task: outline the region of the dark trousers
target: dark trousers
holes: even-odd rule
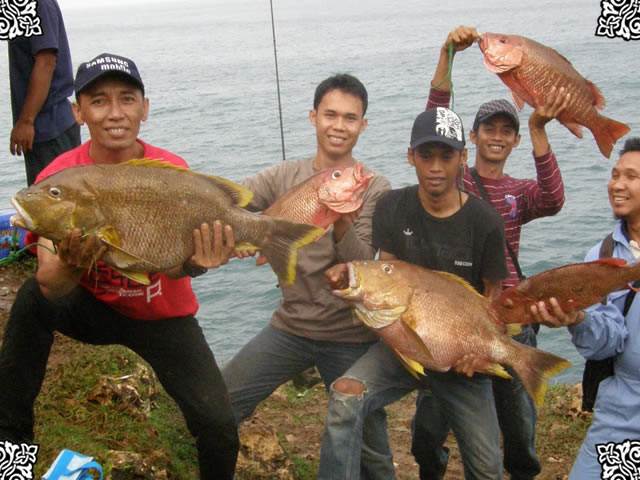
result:
[[[81,140],[80,133],[80,125],[75,123],[57,137],[48,141],[33,143],[32,150],[24,153],[27,181],[27,185],[32,185],[35,181],[38,174],[58,156],[67,151],[80,145]]]
[[[35,279],[31,278],[20,288],[11,311],[0,353],[0,439],[15,442],[30,442],[33,438],[33,405],[41,387],[55,330],[75,339],[95,345],[120,344],[133,350],[151,365],[168,394],[176,401],[196,442],[202,479],[233,479],[239,443],[236,424],[225,385],[212,353],[195,318],[185,317],[154,321],[133,320],[116,312],[79,287],[67,296],[54,303],[44,298]]]
[[[504,466],[512,480],[533,480],[542,470],[535,448],[535,431],[537,416],[535,406],[517,375],[509,368],[508,370],[515,377],[511,380],[492,377],[492,385],[498,419],[503,438],[504,452]],[[449,426],[437,403],[424,401],[423,397],[419,396],[417,402],[417,410],[413,425],[412,452],[419,466],[420,480],[439,480],[443,478],[447,467],[449,450],[444,446],[449,430]],[[516,341],[534,347],[538,345],[534,328],[525,326],[522,333],[514,337]]]

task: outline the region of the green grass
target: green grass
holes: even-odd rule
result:
[[[196,478],[197,458],[194,443],[175,404],[163,391],[157,397],[149,418],[124,410],[115,404],[105,405],[89,401],[87,397],[102,376],[122,376],[133,372],[136,363],[143,362],[136,355],[121,347],[95,347],[72,342],[65,342],[65,349],[69,351],[68,359],[50,370],[43,390],[36,403],[36,442],[40,444],[39,460],[36,469],[36,475],[42,475],[62,448],[68,448],[94,457],[109,471],[108,450],[132,451],[141,454],[143,458],[160,458],[159,463],[164,463],[170,478],[186,479]]]

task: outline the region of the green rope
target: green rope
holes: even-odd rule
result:
[[[12,251],[5,257],[0,260],[0,266],[6,266],[15,262],[19,261],[25,251],[29,249],[32,246],[36,244],[34,243],[16,251]],[[16,238],[15,236],[11,241],[15,242]],[[17,245],[17,243],[13,243],[13,245]]]
[[[35,242],[30,244],[19,250],[10,252],[6,257],[0,259],[0,267],[3,267],[9,265],[18,261],[23,257],[24,253],[32,247],[39,244]],[[12,238],[12,244],[16,247],[18,244],[17,231]],[[53,254],[57,253],[55,250],[48,247],[40,244],[39,247],[47,250]]]
[[[455,111],[454,108],[454,91],[452,77],[452,70],[454,53],[453,48],[453,43],[449,43],[448,48],[448,69],[447,74],[443,80],[432,88],[437,89],[448,80],[450,84],[450,109]]]

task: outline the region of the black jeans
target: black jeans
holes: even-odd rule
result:
[[[40,172],[53,160],[58,156],[67,151],[80,145],[81,140],[80,131],[80,125],[75,123],[57,137],[47,141],[34,143],[31,151],[24,153],[25,165],[28,185],[32,185]]]
[[[75,339],[95,345],[120,344],[132,349],[152,366],[164,388],[180,407],[188,427],[196,442],[202,479],[233,479],[239,443],[236,424],[225,385],[213,355],[195,318],[185,317],[154,321],[133,320],[118,313],[79,287],[67,296],[55,302],[50,302],[43,296],[35,279],[31,278],[25,282],[19,291],[11,311],[0,353],[0,439],[15,442],[30,442],[33,438],[33,405],[41,387],[55,330]]]

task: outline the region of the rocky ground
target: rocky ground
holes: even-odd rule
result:
[[[136,356],[119,347],[90,347],[59,336],[52,350],[44,386],[36,406],[36,440],[41,445],[36,473],[42,475],[61,448],[69,448],[94,456],[106,467],[108,479],[197,479],[195,449],[178,411],[159,386],[150,371]],[[314,479],[317,468],[322,427],[326,406],[326,394],[320,385],[299,389],[288,383],[276,391],[241,428],[242,447],[238,464],[237,479]],[[539,415],[537,444],[544,470],[539,478],[558,480],[566,477],[591,418],[579,412],[580,393],[577,387],[557,386],[550,391]],[[410,423],[414,410],[415,397],[411,395],[389,407],[389,430],[398,479],[417,479],[417,468],[410,453]],[[0,326],[5,323],[17,289],[33,268],[32,263],[0,268]],[[451,459],[446,479],[462,479],[462,469],[455,441],[450,437]]]

